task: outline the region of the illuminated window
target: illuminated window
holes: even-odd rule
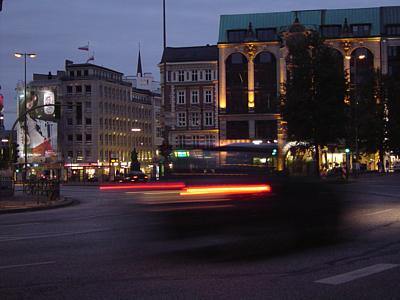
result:
[[[176,137],[176,145],[177,147],[181,147],[181,148],[186,146],[186,139],[184,135],[180,135]]]
[[[197,147],[200,146],[201,136],[195,135],[196,136],[192,136],[192,143],[193,147]]]
[[[205,145],[206,147],[210,147],[214,146],[215,142],[215,137],[212,135],[206,135],[205,138]]]

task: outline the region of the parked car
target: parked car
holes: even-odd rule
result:
[[[148,180],[148,176],[141,171],[132,171],[126,174],[120,175],[118,179],[116,180],[121,183],[127,182],[125,183],[134,182],[147,182]]]

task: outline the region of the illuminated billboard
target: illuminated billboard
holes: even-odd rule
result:
[[[44,105],[56,104],[56,94],[55,90],[47,89],[28,89],[27,91],[27,101],[25,102],[23,89],[17,89],[18,109],[18,114],[20,118],[18,126],[18,141],[20,151],[19,152],[20,157],[24,158],[25,133],[24,118],[23,116],[25,111],[30,111],[26,114],[27,130],[27,142],[28,162],[32,162],[43,161],[47,158],[56,158],[57,154],[57,129],[56,110],[54,106],[41,107]]]

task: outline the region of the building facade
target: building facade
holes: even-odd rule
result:
[[[280,143],[280,150],[285,143],[284,124],[279,113],[279,98],[282,86],[286,79],[287,68],[286,59],[288,52],[285,46],[285,37],[294,33],[309,30],[318,31],[328,44],[337,50],[343,64],[343,70],[349,74],[348,79],[352,87],[362,81],[367,71],[379,68],[383,74],[399,74],[400,42],[400,7],[382,7],[380,8],[336,9],[232,15],[221,15],[218,46],[219,50],[219,114],[220,144],[227,144],[242,141],[250,142],[256,140]],[[282,168],[282,160],[278,167]]]
[[[155,152],[154,117],[155,111],[152,104],[160,99],[158,94],[145,90],[133,89],[131,83],[124,80],[123,73],[93,64],[76,64],[66,60],[65,71],[60,71],[55,75],[34,74],[33,81],[29,83],[29,88],[51,87],[56,90],[57,100],[61,105],[58,126],[58,161],[63,163],[65,172],[62,178],[70,180],[112,180],[116,173],[127,172],[130,166],[131,152],[135,149],[138,153],[138,157],[142,170],[150,173]]]
[[[192,149],[212,147],[218,145],[218,61],[218,47],[208,45],[197,47],[184,47],[174,48],[168,47],[163,54],[162,60],[159,65],[161,74],[161,85],[165,97],[163,105],[164,123],[165,135],[170,145],[176,149]],[[164,85],[164,62],[166,62],[166,82]]]

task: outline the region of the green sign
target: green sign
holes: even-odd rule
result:
[[[190,156],[189,151],[177,150],[178,151],[174,151],[174,156],[178,158],[185,158]]]

